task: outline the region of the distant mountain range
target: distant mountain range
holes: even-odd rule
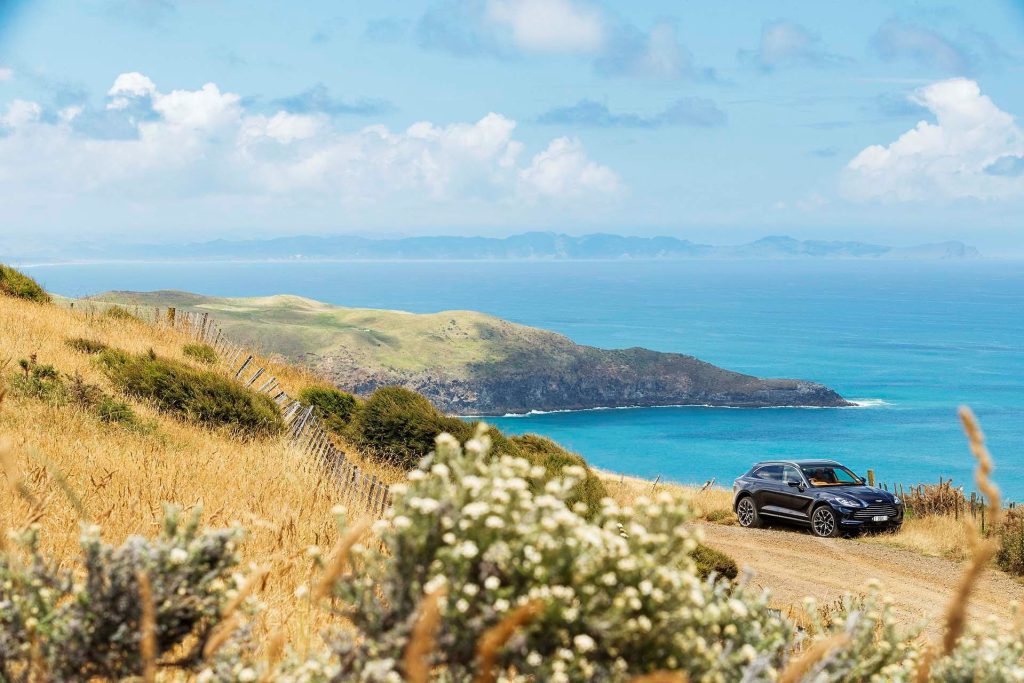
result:
[[[300,236],[238,241],[218,240],[180,245],[126,245],[114,247],[81,246],[74,251],[75,260],[144,260],[151,261],[190,259],[229,260],[528,260],[717,259],[837,258],[842,259],[909,259],[922,260],[979,258],[978,250],[957,240],[910,247],[895,247],[850,241],[799,240],[784,236],[767,237],[745,244],[729,246],[715,246],[672,237],[636,237],[605,234],[574,236],[549,232],[529,232],[502,238],[482,237],[438,236],[379,239],[354,236]]]

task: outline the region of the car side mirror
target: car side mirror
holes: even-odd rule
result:
[[[788,486],[793,487],[800,488],[802,485],[802,483],[798,481],[789,481],[787,482]]]

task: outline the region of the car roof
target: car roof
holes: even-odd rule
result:
[[[786,460],[768,460],[755,463],[753,467],[758,467],[766,465],[779,464],[785,464],[799,466],[842,466],[838,461],[827,459],[790,459]]]

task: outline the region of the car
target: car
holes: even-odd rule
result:
[[[734,496],[733,507],[741,526],[751,528],[762,526],[769,519],[783,520],[808,526],[816,536],[833,537],[871,529],[897,529],[903,524],[904,504],[896,494],[866,484],[865,480],[837,461],[820,459],[804,460],[775,460],[758,462],[733,483]]]

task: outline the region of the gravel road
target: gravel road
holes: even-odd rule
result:
[[[754,572],[753,584],[769,589],[779,608],[800,604],[804,597],[812,596],[821,604],[832,602],[848,591],[857,592],[871,577],[881,581],[884,593],[894,597],[896,614],[902,623],[923,624],[933,633],[941,627],[941,618],[961,573],[962,563],[850,539],[820,539],[805,531],[782,528],[754,529],[701,523],[707,544],[732,556],[742,568],[748,568]],[[1016,601],[1024,605],[1024,586],[1000,571],[988,570],[976,586],[971,598],[970,615],[974,620],[994,613],[1009,620],[1011,602]]]

